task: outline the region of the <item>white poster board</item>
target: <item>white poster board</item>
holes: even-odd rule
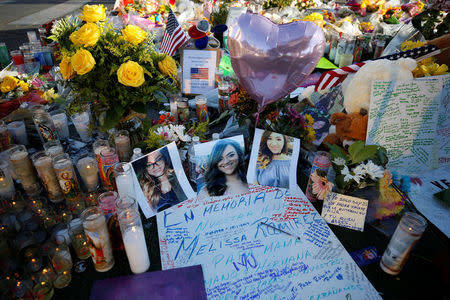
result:
[[[311,204],[303,194],[292,195],[285,189],[257,186],[251,186],[250,193],[239,195],[187,200],[177,207],[172,207],[157,215],[158,230],[160,242],[162,269],[168,269],[201,264],[203,269],[208,299],[326,299],[381,299],[377,292]]]
[[[217,66],[218,56],[218,52],[214,50],[192,50],[184,49],[182,52],[182,92],[185,94],[204,94],[215,88],[215,71]]]
[[[448,106],[448,75],[394,82],[388,81],[376,81],[372,83],[371,99],[366,140],[366,144],[377,144],[386,148],[389,159],[388,168],[404,174],[415,174],[438,167],[439,156],[445,155],[445,151],[449,151],[449,134],[444,132],[446,127],[448,130],[448,121],[440,121],[441,128],[439,137],[438,132],[439,119],[442,115],[440,110],[446,96]],[[446,79],[447,84],[443,85]]]

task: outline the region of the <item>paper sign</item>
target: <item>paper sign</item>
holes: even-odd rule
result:
[[[351,229],[362,231],[364,230],[364,226],[368,205],[368,200],[358,198],[336,193],[330,192],[324,200],[322,211],[322,216],[328,223]]]
[[[386,148],[389,159],[388,168],[404,174],[415,174],[419,171],[429,170],[438,167],[439,146],[444,143],[436,141],[439,115],[444,93],[448,94],[448,84],[446,93],[444,89],[443,79],[449,76],[428,77],[430,78],[396,82],[386,81],[376,81],[372,83],[372,89],[366,143],[380,145]],[[447,132],[447,141],[449,136]]]
[[[382,299],[302,192],[293,195],[286,189],[257,186],[251,186],[248,194],[187,200],[176,207],[172,207],[157,215],[158,230],[160,242],[162,268],[166,269],[201,264],[203,269],[207,298],[212,299],[359,299]]]
[[[201,50],[190,50],[184,49],[182,53],[182,91],[186,94],[203,94],[215,88],[215,72],[217,64],[217,51]]]

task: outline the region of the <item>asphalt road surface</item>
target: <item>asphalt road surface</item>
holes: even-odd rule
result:
[[[37,32],[37,28],[54,19],[58,19],[67,15],[79,13],[85,4],[104,4],[108,9],[112,9],[115,0],[99,0],[95,1],[87,0],[52,0],[48,1],[38,0],[0,0],[0,42],[5,42],[9,51],[18,49],[20,45],[28,41],[26,32],[33,30]]]

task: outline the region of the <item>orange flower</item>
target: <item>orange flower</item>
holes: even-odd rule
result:
[[[279,113],[276,109],[276,111],[274,111],[267,115],[267,120],[268,120],[272,122],[278,118],[279,117]]]
[[[230,107],[232,107],[237,103],[238,99],[238,93],[236,93],[232,94],[229,98],[229,102],[228,103]]]

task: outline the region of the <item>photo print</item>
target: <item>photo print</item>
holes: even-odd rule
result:
[[[194,146],[196,161],[196,176],[195,181],[197,185],[197,193],[200,198],[216,196],[231,195],[247,193],[249,190],[246,179],[245,150],[244,137],[242,135],[200,144]]]
[[[131,162],[135,176],[133,177],[137,201],[139,204],[146,218],[148,218],[165,209],[181,202],[185,200],[196,196],[184,172],[177,148],[174,141],[172,143],[150,153]]]
[[[300,140],[292,137],[269,131],[265,131],[260,129],[255,129],[255,131],[247,175],[247,179],[248,183],[284,188],[289,188],[292,192],[301,190],[297,184],[297,166],[300,147]]]

